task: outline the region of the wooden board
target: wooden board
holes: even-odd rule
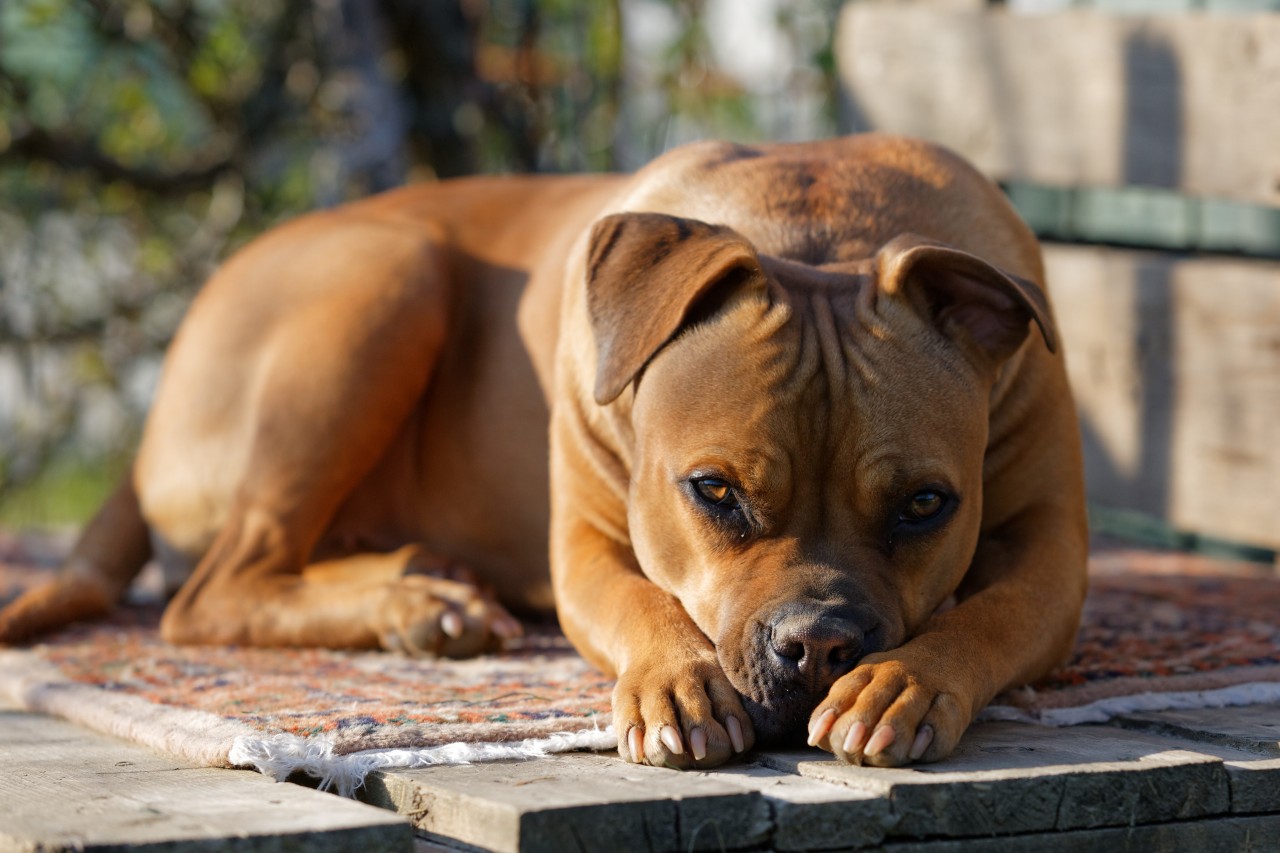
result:
[[[1193,710],[1177,710],[1126,715],[1120,721],[1124,726],[1176,737],[1229,747],[1270,757],[1280,757],[1280,705],[1256,705],[1243,707]]]
[[[765,847],[781,851],[856,849],[880,843],[891,822],[891,803],[882,794],[819,781],[752,763],[726,767],[709,773],[675,771],[631,765],[609,755],[579,754],[556,756],[529,763],[502,763],[379,773],[370,780],[361,796],[380,806],[396,809],[437,844],[511,852],[574,850],[613,853],[620,850],[715,850]]]
[[[893,803],[892,837],[974,837],[1132,825],[1212,816],[1230,812],[1229,779],[1221,758],[1193,751],[1181,742],[1099,726],[1053,729],[1010,723],[986,723],[973,726],[948,762],[916,768],[888,769],[852,767],[808,753],[767,755],[761,759],[775,768],[881,795]]]
[[[191,768],[157,754],[38,715],[0,710],[0,850],[97,850],[376,851],[575,850],[582,851],[775,849],[789,851],[882,848],[900,853],[946,853],[980,841],[984,851],[1148,850],[1274,848],[1280,840],[1280,759],[1257,753],[1268,733],[1266,710],[1248,708],[1171,714],[1173,738],[1108,726],[1056,729],[1007,723],[983,723],[970,730],[953,759],[938,765],[895,770],[841,766],[819,750],[754,754],[753,761],[702,774],[633,766],[607,755],[576,754],[531,761],[378,773],[370,780],[365,797],[401,811],[401,816],[243,771]],[[1256,751],[1236,749],[1203,734],[1223,732]],[[411,840],[409,822],[426,834]]]
[[[885,853],[1045,853],[1186,853],[1190,851],[1272,851],[1280,849],[1280,816],[1255,817],[1184,822],[1155,825],[1069,832],[1039,833],[1018,836],[983,839],[979,842],[971,840],[943,840],[886,845],[880,849]]]
[[[836,40],[837,63],[845,97],[844,130],[884,130],[932,139],[956,149],[996,178],[1064,186],[1148,185],[1269,205],[1280,202],[1280,14],[1222,15],[1195,13],[1143,17],[1086,10],[1031,14],[888,2],[856,2],[845,5]]]
[[[916,839],[980,838],[1228,818],[1233,814],[1231,763],[1252,774],[1241,782],[1241,803],[1260,805],[1278,777],[1256,763],[1271,761],[1246,752],[1217,746],[1207,753],[1191,742],[1105,726],[1058,729],[1009,723],[987,723],[973,727],[951,760],[937,765],[892,770],[846,766],[817,750],[758,753],[751,763],[705,773],[685,773],[630,765],[606,755],[565,755],[528,763],[507,763],[380,773],[366,787],[370,801],[398,810],[437,843],[506,851],[576,850],[581,851],[743,849],[814,850],[855,849]]]
[[[1015,182],[1005,182],[1006,192],[1020,214],[1041,238],[1070,242],[1084,242],[1187,251],[1234,253],[1280,259],[1280,209],[1215,199],[1191,198],[1174,190],[1145,187],[1095,188],[1057,188]]]
[[[305,850],[323,853],[411,851],[412,833],[404,818],[366,805],[288,783],[277,783],[255,772],[193,767],[107,736],[95,734],[46,716],[0,708],[0,851],[102,851],[141,847],[174,851],[199,849],[202,853]]]
[[[1198,743],[1196,750],[1212,752],[1216,746],[1230,750],[1224,763],[1230,782],[1232,811],[1238,813],[1280,812],[1280,705],[1257,705],[1244,707],[1144,713],[1127,715],[1117,722],[1123,726]],[[1255,754],[1247,758],[1239,756],[1241,752]]]
[[[1162,518],[1180,529],[1272,549],[1280,548],[1280,525],[1268,501],[1251,497],[1271,494],[1280,480],[1280,263],[1222,258],[1189,258],[1156,253],[1049,244],[1045,246],[1047,271],[1083,427],[1089,497],[1099,505],[1139,510]]]

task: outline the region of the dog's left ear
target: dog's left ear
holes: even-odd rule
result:
[[[901,293],[914,302],[920,312],[946,334],[963,333],[996,361],[1009,357],[1025,340],[1030,322],[1035,322],[1050,352],[1057,352],[1058,336],[1050,307],[1041,288],[1032,282],[1004,271],[969,253],[916,235],[906,234],[893,239],[879,250],[876,260],[879,288],[886,293]]]
[[[765,287],[767,279],[752,244],[731,228],[658,213],[623,213],[608,216],[594,224],[590,238],[586,275],[587,308],[596,341],[598,363],[593,398],[602,406],[617,398],[658,351],[693,317],[712,313],[736,293]]]

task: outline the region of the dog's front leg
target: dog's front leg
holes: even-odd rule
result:
[[[551,568],[558,614],[562,628],[580,652],[605,673],[617,678],[612,704],[620,756],[629,761],[679,769],[716,767],[754,744],[754,731],[737,693],[721,667],[713,643],[702,633],[676,598],[652,582],[641,569],[628,538],[625,477],[616,458],[592,438],[583,418],[561,412],[552,425],[552,487]]]
[[[569,638],[598,668],[618,678],[613,694],[613,718],[621,756],[629,761],[680,769],[713,767],[753,746],[754,732],[737,694],[720,666],[713,643],[699,630],[677,600],[643,576],[628,545],[616,541],[580,518],[562,519],[557,527],[553,576],[560,622]]]

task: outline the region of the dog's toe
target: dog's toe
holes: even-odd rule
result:
[[[703,769],[720,765],[750,748],[754,739],[753,730],[736,692],[717,663],[713,660],[667,661],[634,665],[620,676],[613,695],[614,723],[619,739],[619,754],[628,761],[678,769]]]
[[[378,634],[383,648],[421,657],[437,657],[464,658],[499,649],[506,642],[522,634],[520,623],[498,603],[473,585],[421,574],[405,575],[389,588],[386,603],[381,612]]]
[[[884,656],[873,656],[879,660],[864,663],[834,684],[828,696],[817,708],[810,720],[810,742],[831,752],[843,762],[885,767],[940,760],[951,753],[968,723],[962,704],[943,684],[904,662]]]

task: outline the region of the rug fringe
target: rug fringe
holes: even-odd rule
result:
[[[600,751],[617,747],[615,730],[610,728],[561,733],[510,743],[453,743],[427,748],[368,750],[345,754],[335,754],[332,741],[324,737],[305,737],[289,734],[278,734],[266,737],[241,736],[236,738],[228,754],[229,761],[238,766],[251,766],[281,782],[297,771],[318,779],[321,790],[334,790],[344,797],[352,797],[371,772],[389,769],[408,769],[439,765],[454,765],[506,760],[527,760],[563,752],[582,750]]]
[[[1280,703],[1280,683],[1251,682],[1212,690],[1158,693],[1151,692],[1106,698],[1080,706],[1045,709],[1032,711],[1006,705],[990,705],[978,715],[977,720],[998,720],[1028,722],[1057,727],[1106,722],[1114,718],[1125,714],[1174,710],[1193,710],[1263,704]]]

